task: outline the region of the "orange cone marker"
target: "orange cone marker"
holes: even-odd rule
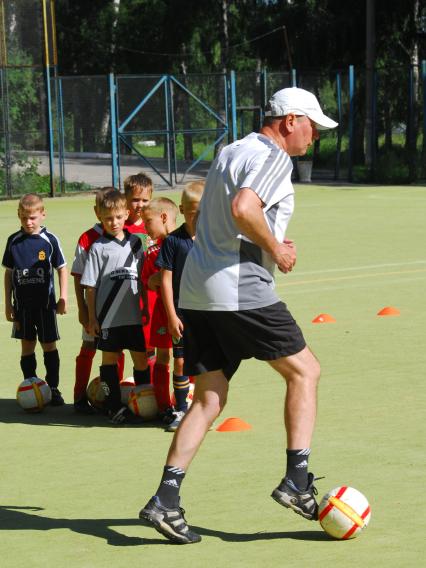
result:
[[[390,306],[384,308],[377,313],[378,316],[398,316],[400,315],[400,311],[397,308]]]
[[[334,317],[328,314],[322,313],[324,314],[319,314],[317,317],[312,320],[312,323],[335,323],[336,321]]]
[[[241,418],[232,417],[223,421],[216,429],[216,431],[221,432],[240,431],[249,430],[252,428],[251,425],[240,419]]]

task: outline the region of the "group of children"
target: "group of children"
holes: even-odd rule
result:
[[[202,180],[188,183],[183,190],[180,211],[184,217],[184,223],[176,229],[178,208],[172,200],[161,197],[153,199],[153,184],[148,175],[140,173],[128,177],[124,183],[124,195],[111,186],[97,190],[94,209],[98,222],[79,237],[71,270],[78,307],[78,318],[82,328],[82,343],[75,365],[74,408],[77,413],[94,413],[86,394],[96,350],[101,351],[100,381],[105,394],[105,412],[113,424],[133,422],[137,419],[121,401],[120,386],[124,369],[124,350],[128,350],[132,358],[135,385],[152,385],[159,410],[159,418],[163,420],[168,431],[175,431],[187,409],[187,399],[191,378],[184,375],[183,322],[178,306],[180,280],[186,257],[193,245],[197,212],[204,187]],[[22,228],[8,238],[3,258],[5,270],[5,299],[6,319],[13,323],[12,337],[21,339],[21,368],[25,379],[37,376],[35,349],[37,337],[43,349],[47,381],[52,391],[52,405],[63,405],[64,401],[59,390],[59,357],[55,342],[59,339],[55,314],[65,314],[67,307],[67,270],[59,239],[42,225],[45,215],[43,200],[38,195],[28,194],[21,198],[17,209]],[[170,361],[173,348],[173,375],[174,407],[170,395]],[[59,301],[55,299],[53,269],[59,273]]]

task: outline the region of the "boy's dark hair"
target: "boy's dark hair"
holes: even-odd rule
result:
[[[148,175],[141,171],[140,173],[133,175],[128,176],[124,181],[124,191],[126,198],[133,194],[134,190],[141,190],[146,189],[150,192],[150,196],[152,196],[153,190],[153,184],[152,179]]]
[[[118,209],[123,208],[127,210],[127,203],[126,199],[124,195],[118,191],[111,191],[104,194],[103,198],[99,206],[99,210],[100,212]]]

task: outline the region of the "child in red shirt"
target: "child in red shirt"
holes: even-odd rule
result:
[[[176,220],[178,212],[178,208],[174,202],[167,198],[155,198],[143,209],[143,216],[146,229],[149,235],[157,243],[150,247],[146,253],[142,274],[142,279],[144,286],[156,296],[153,304],[149,326],[149,332],[146,336],[149,345],[156,348],[156,361],[153,368],[152,381],[160,413],[166,422],[173,419],[173,414],[168,410],[171,406],[170,393],[170,372],[169,367],[172,344],[172,339],[168,331],[168,320],[161,296],[160,285],[160,271],[155,265],[161,246],[162,242],[167,235],[176,228]]]
[[[137,174],[128,176],[124,181],[124,193],[126,198],[129,215],[124,227],[130,233],[135,234],[142,240],[143,250],[146,253],[148,249],[154,242],[147,232],[143,219],[143,210],[151,201],[154,189],[152,179],[142,171]],[[155,349],[149,343],[150,324],[148,323],[144,328],[144,332],[149,366],[151,374],[151,382],[153,378],[153,371],[155,363]],[[156,296],[153,291],[147,288],[148,311],[151,320]]]

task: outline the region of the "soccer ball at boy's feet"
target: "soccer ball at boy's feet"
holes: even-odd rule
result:
[[[104,408],[105,396],[105,392],[102,385],[100,377],[96,377],[88,384],[87,391],[87,396],[92,406],[96,408],[101,410]]]
[[[158,414],[158,407],[152,385],[148,384],[149,385],[137,385],[130,393],[128,402],[128,406],[133,413],[145,420],[152,420],[156,418]]]
[[[40,412],[46,404],[48,404],[51,400],[51,390],[47,383],[39,378],[36,377],[23,380],[18,387],[16,396],[18,404],[25,410],[29,412]]]
[[[329,535],[337,539],[351,539],[356,537],[365,529],[369,522],[371,517],[371,510],[368,501],[364,495],[354,488],[345,486],[341,486],[333,489],[324,496],[319,505],[319,520],[322,527]]]
[[[130,377],[120,382],[121,402],[126,405],[128,405],[129,398],[130,392],[136,387],[135,382],[133,377]]]

